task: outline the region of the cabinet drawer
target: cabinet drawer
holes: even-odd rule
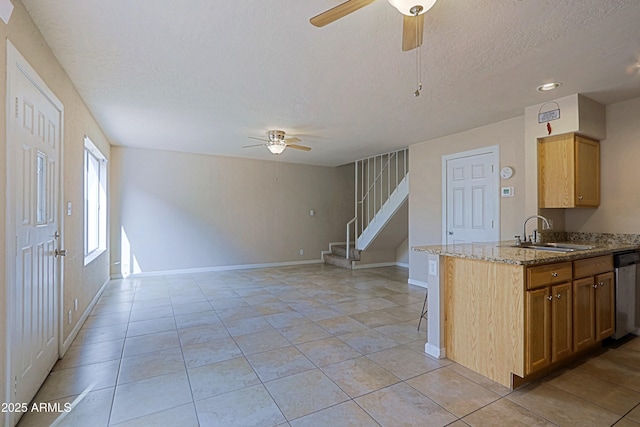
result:
[[[573,276],[575,279],[603,273],[613,271],[613,255],[606,255],[604,256],[596,257],[579,260],[573,262]]]
[[[560,263],[528,268],[527,271],[527,289],[531,289],[552,284],[559,283],[572,280],[572,262],[566,262],[564,263]]]

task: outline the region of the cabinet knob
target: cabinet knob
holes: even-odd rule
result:
[[[599,286],[601,287],[605,286],[606,283],[604,282],[599,282]]]
[[[556,297],[557,299],[561,299],[561,294],[557,294]]]
[[[552,272],[551,275],[553,277],[558,277],[558,273],[556,272]]]
[[[581,194],[578,198],[579,200],[583,200],[583,196]]]
[[[546,297],[548,298],[547,299],[550,301],[552,301],[553,297],[554,296],[550,295]]]
[[[599,284],[597,283],[593,285],[594,288],[598,288]]]

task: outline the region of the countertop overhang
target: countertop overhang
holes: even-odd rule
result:
[[[411,247],[413,251],[422,252],[437,255],[480,260],[517,265],[534,265],[568,261],[602,255],[606,255],[629,250],[638,250],[640,246],[634,244],[620,243],[568,242],[573,244],[580,243],[596,246],[592,249],[582,250],[571,252],[555,252],[513,247],[514,241],[442,245],[420,246]]]

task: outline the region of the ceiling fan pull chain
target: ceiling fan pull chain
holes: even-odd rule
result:
[[[421,44],[418,40],[419,34],[419,26],[416,22],[416,42],[419,43],[418,47],[416,50],[416,84],[417,88],[414,94],[415,98],[416,97],[420,96],[422,88],[421,77],[421,68],[422,70],[421,61]],[[416,10],[414,19],[418,20],[418,13]]]

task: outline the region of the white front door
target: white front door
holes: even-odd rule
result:
[[[7,126],[7,159],[9,203],[7,207],[9,220],[15,225],[15,242],[9,253],[16,258],[8,277],[8,305],[10,324],[10,340],[9,357],[11,362],[12,402],[30,402],[59,357],[59,311],[58,300],[60,292],[59,261],[54,251],[60,248],[59,215],[62,105],[13,46],[7,42],[8,54],[7,68],[9,120]]]
[[[495,241],[499,241],[499,210],[498,147],[494,146],[483,149],[460,153],[443,157],[443,170],[445,186],[443,193],[445,200],[443,204],[445,211],[443,216],[445,220],[443,234],[443,242],[447,244]]]

